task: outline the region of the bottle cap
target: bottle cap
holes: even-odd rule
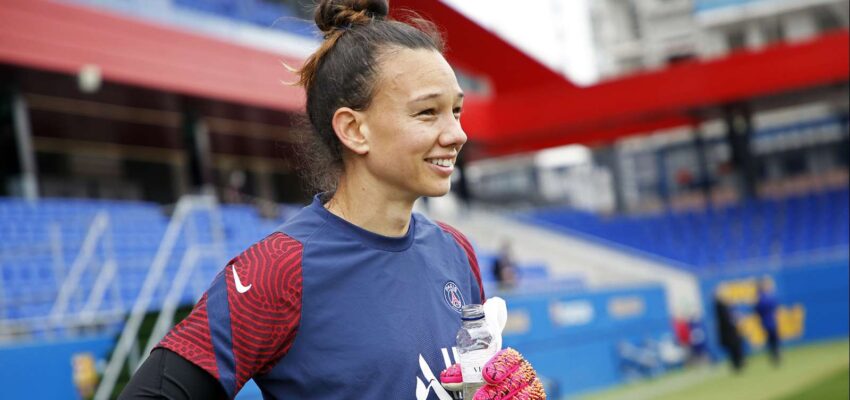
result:
[[[461,310],[461,320],[466,321],[482,320],[485,316],[483,306],[480,304],[469,304],[463,306]]]

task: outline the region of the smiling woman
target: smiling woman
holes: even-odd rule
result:
[[[304,138],[307,145],[306,170],[308,179],[316,189],[332,193],[337,187],[343,167],[344,146],[333,126],[337,111],[344,107],[350,111],[383,110],[382,106],[370,107],[379,89],[385,86],[384,82],[395,85],[406,80],[395,71],[390,73],[383,68],[388,58],[391,63],[399,60],[398,53],[404,50],[424,50],[442,58],[443,41],[434,25],[424,19],[412,18],[409,24],[386,19],[387,3],[380,1],[354,1],[352,7],[348,7],[339,2],[328,1],[319,3],[315,13],[316,24],[325,36],[325,40],[316,52],[310,56],[299,71],[301,85],[307,90],[307,110],[312,132]],[[446,64],[451,80],[456,81],[450,67]],[[407,98],[400,101],[404,104],[413,99]]]
[[[418,19],[411,24],[387,19],[388,4],[381,0],[324,0],[319,3],[314,20],[326,36],[323,44],[298,72],[307,93],[307,113],[311,126],[309,168],[323,192],[283,226],[229,262],[188,317],[164,338],[129,384],[122,398],[140,398],[155,393],[171,398],[209,398],[212,385],[220,397],[232,397],[252,377],[268,398],[305,399],[391,399],[450,400],[455,397],[435,380],[438,375],[455,384],[462,378],[451,358],[463,304],[485,302],[478,265],[470,242],[456,229],[411,212],[415,201],[421,196],[442,196],[449,191],[455,161],[467,138],[460,125],[463,95],[451,67],[441,54],[442,42],[431,25]],[[474,399],[545,399],[534,369],[514,350],[499,353],[484,369],[486,384]]]
[[[412,203],[421,196],[442,196],[450,190],[450,178],[456,158],[466,139],[459,122],[462,94],[452,71],[445,59],[434,49],[386,49],[378,62],[380,72],[374,78],[377,83],[368,108],[358,110],[344,106],[336,109],[332,117],[333,130],[343,146],[342,159],[344,167],[329,207],[331,212],[353,216],[352,209],[367,205],[380,206],[376,211],[399,217],[386,233],[377,226],[368,226],[367,229],[394,236],[402,235],[406,231]]]
[[[448,193],[454,162],[466,139],[459,122],[462,95],[451,68],[437,51],[402,49],[382,58],[381,64],[380,83],[369,108],[362,111],[355,111],[345,107],[338,109],[334,116],[335,129],[344,145],[351,153],[344,153],[345,173],[336,194],[346,196],[351,191],[347,186],[357,182],[368,183],[374,191],[381,192],[382,197],[395,198],[409,202],[421,196],[441,196]]]

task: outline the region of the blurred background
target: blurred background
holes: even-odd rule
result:
[[[411,9],[436,22],[447,36],[449,59],[467,95],[462,124],[469,137],[449,195],[417,204],[417,210],[465,231],[476,247],[488,295],[504,296],[510,309],[504,344],[518,348],[537,367],[552,399],[810,399],[848,398],[848,154],[848,76],[848,2],[844,0],[539,0],[519,2],[472,0],[392,0],[392,10]],[[307,0],[0,0],[0,382],[8,399],[113,398],[153,344],[188,311],[226,261],[274,230],[312,196],[296,172],[296,148],[304,96],[282,63],[298,66],[319,44]],[[238,398],[262,398],[256,386],[249,384]],[[770,344],[778,342],[780,358],[771,357]]]

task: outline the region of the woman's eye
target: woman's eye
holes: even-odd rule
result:
[[[456,118],[459,118],[462,112],[462,109],[459,107],[457,107],[453,109],[453,113]]]
[[[415,114],[418,116],[431,116],[436,114],[436,113],[435,109],[431,108],[432,109],[427,109],[419,112],[419,113]]]

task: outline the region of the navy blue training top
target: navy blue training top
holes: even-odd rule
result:
[[[776,331],[777,327],[776,318],[777,301],[775,296],[771,293],[769,293],[759,290],[757,303],[755,308],[760,318],[763,328],[767,331]]]
[[[460,309],[464,304],[483,303],[484,295],[475,254],[464,236],[448,225],[436,223],[414,212],[405,237],[387,237],[364,230],[325,210],[318,197],[273,233],[230,261],[186,319],[173,328],[157,346],[170,349],[215,376],[232,399],[247,380],[254,378],[266,399],[392,399],[447,400],[453,399],[439,384],[439,372],[457,361],[455,335],[460,326]]]

